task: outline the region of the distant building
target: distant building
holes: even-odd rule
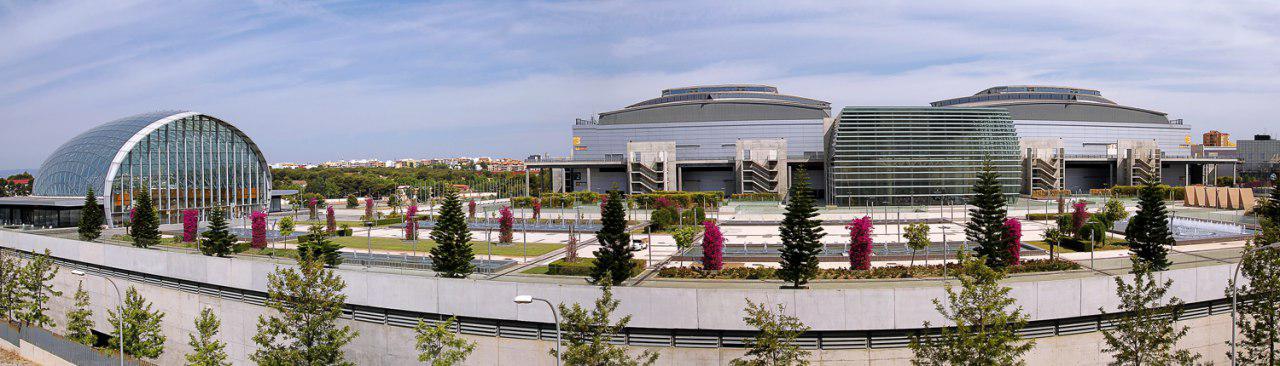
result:
[[[1261,176],[1261,178],[1268,179],[1272,173],[1280,173],[1280,140],[1275,140],[1269,135],[1256,135],[1253,140],[1239,140],[1237,143],[1237,153],[1243,161],[1241,168],[1242,173],[1256,174]]]
[[[1212,130],[1202,135],[1203,145],[1209,147],[1230,147],[1235,146],[1235,143],[1230,140],[1230,134],[1221,132],[1216,130]]]

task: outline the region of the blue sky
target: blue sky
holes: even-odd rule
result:
[[[571,121],[658,95],[660,89],[694,84],[739,82],[775,84],[782,92],[830,101],[834,105],[920,105],[1002,84],[1056,84],[1095,88],[1119,103],[1163,111],[1192,125],[1196,134],[1214,128],[1241,136],[1279,131],[1275,110],[1280,101],[1280,2],[1205,2],[1153,1],[939,2],[855,1],[722,2],[658,1],[612,2],[255,2],[92,1],[0,2],[0,147],[0,169],[37,167],[63,141],[99,123],[145,111],[188,108],[232,121],[256,140],[272,162],[477,155],[520,157],[535,153],[567,154]]]

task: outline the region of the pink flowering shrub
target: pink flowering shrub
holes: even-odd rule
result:
[[[858,270],[869,270],[871,267],[871,257],[873,241],[872,236],[873,225],[871,217],[865,217],[853,220],[846,228],[850,230],[851,240],[849,254],[851,269]]]
[[[417,240],[418,222],[416,218],[417,206],[413,205],[407,207],[405,218],[405,240]]]
[[[540,218],[540,214],[542,206],[539,198],[534,198],[532,205],[532,218],[536,220]]]
[[[336,223],[336,219],[333,206],[328,206],[326,210],[326,229],[327,233],[331,234],[335,233],[337,228]]]
[[[500,214],[499,221],[499,243],[511,243],[513,240],[513,216],[509,206],[503,206],[498,213]]]
[[[723,266],[723,257],[724,238],[717,224],[712,221],[704,221],[704,237],[702,243],[702,252],[703,250],[702,265],[705,270],[720,270]]]
[[[259,211],[254,211],[251,215],[251,230],[252,234],[251,245],[254,248],[261,249],[267,247],[266,230],[266,226],[267,214]]]
[[[1086,210],[1087,204],[1084,202],[1078,202],[1073,204],[1072,223],[1073,233],[1079,233],[1081,229],[1089,219],[1090,213]]]
[[[182,213],[183,234],[182,239],[185,244],[196,241],[198,222],[198,211],[193,209],[182,210]],[[131,214],[132,216],[132,209]]]
[[[468,203],[468,208],[469,218],[473,219],[475,218],[476,210],[476,204],[474,200],[470,200]]]
[[[1008,243],[1008,248],[1011,260],[1010,261],[1010,265],[1020,265],[1020,254],[1022,231],[1021,224],[1019,220],[1015,218],[1007,218],[1004,223],[1004,227],[1006,231],[1006,236]]]
[[[318,214],[317,209],[317,200],[314,198],[310,198],[308,201],[307,206],[309,210],[309,219],[313,220],[317,219]]]
[[[365,205],[365,219],[371,221],[375,219],[374,214],[374,202],[372,198],[368,197],[364,199]]]

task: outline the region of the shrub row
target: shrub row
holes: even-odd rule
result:
[[[560,193],[542,193],[539,197],[541,204],[544,208],[564,208],[573,206],[574,203],[581,204],[590,204],[599,202],[608,195],[599,194],[587,191],[578,191],[580,192]],[[528,208],[532,207],[534,197],[512,197],[512,207],[517,208]]]
[[[731,198],[736,200],[757,201],[779,201],[782,199],[778,193],[770,192],[759,192],[757,193],[740,193],[731,195]]]
[[[589,276],[595,264],[595,258],[581,258],[571,262],[565,262],[563,258],[548,264],[548,269],[547,274],[551,275],[570,276]],[[646,261],[639,259],[632,259],[632,271],[629,277],[640,274],[645,269]]]
[[[1029,213],[1027,216],[1028,220],[1037,221],[1052,220],[1056,220],[1060,217],[1069,217],[1072,215],[1069,213]]]
[[[1139,191],[1142,186],[1134,185],[1136,186],[1115,186],[1109,189],[1091,189],[1089,194],[1097,196],[1107,196],[1132,197],[1137,196]],[[1180,200],[1185,199],[1185,189],[1182,187],[1174,187],[1167,185],[1161,184],[1157,186],[1160,191],[1162,197],[1167,199]]]
[[[1052,198],[1065,197],[1070,195],[1072,193],[1068,190],[1033,190],[1031,197],[1034,199],[1041,199]]]
[[[657,192],[638,194],[631,194],[629,198],[640,207],[649,207],[653,206],[658,198],[664,198],[682,207],[691,207],[703,205],[712,206],[717,206],[723,198],[723,192],[717,191],[704,191],[692,192],[670,191],[655,191]]]
[[[819,269],[816,279],[882,279],[942,277],[942,265],[935,265],[875,267],[869,270],[854,270],[846,268],[832,269]],[[672,278],[719,279],[777,279],[776,268],[760,267],[745,267],[729,268],[718,271],[708,271],[687,267],[670,267],[661,269],[658,273],[659,277]],[[1082,268],[1074,262],[1060,259],[1036,259],[1024,261],[1021,265],[1010,267],[1008,273],[1028,273],[1073,270]],[[947,267],[948,273],[956,273],[960,268],[959,263],[948,263]]]

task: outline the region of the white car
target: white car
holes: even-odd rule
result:
[[[631,246],[630,244],[631,251],[641,251],[647,248],[647,242],[643,239],[632,239]]]

